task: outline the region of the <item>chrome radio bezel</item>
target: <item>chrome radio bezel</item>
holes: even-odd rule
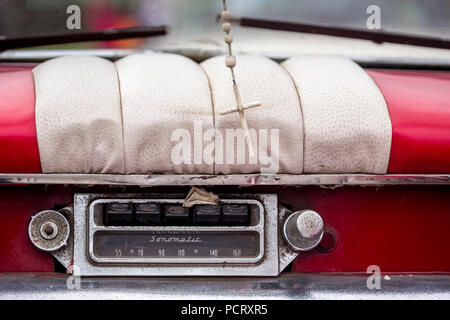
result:
[[[280,240],[278,203],[276,194],[233,194],[219,195],[224,203],[244,203],[249,201],[253,204],[259,203],[258,207],[263,209],[262,216],[257,226],[243,227],[165,227],[162,228],[190,228],[194,229],[207,228],[211,230],[215,228],[232,228],[237,231],[243,228],[252,228],[260,232],[261,257],[245,261],[222,261],[216,260],[195,262],[191,259],[179,259],[175,262],[162,260],[156,262],[128,261],[95,261],[89,253],[91,249],[93,230],[97,230],[91,224],[93,212],[90,210],[93,203],[101,201],[111,202],[120,200],[127,201],[159,201],[180,203],[184,197],[165,194],[74,194],[73,221],[74,242],[73,249],[73,274],[83,276],[276,276],[286,266],[286,262],[292,260],[298,254],[290,251]],[[161,227],[131,227],[135,228],[157,228]],[[130,227],[117,227],[122,228],[128,229]]]

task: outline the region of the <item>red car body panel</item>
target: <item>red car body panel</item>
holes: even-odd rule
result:
[[[379,87],[387,103],[392,125],[392,140],[391,151],[388,169],[388,173],[450,173],[450,73],[423,71],[410,71],[368,70],[369,74]]]
[[[397,186],[376,188],[362,187],[345,187],[333,189],[303,188],[297,191],[289,191],[279,197],[288,197],[290,203],[295,203],[296,207],[311,208],[321,214],[326,226],[336,237],[336,245],[333,251],[320,250],[320,247],[313,251],[302,254],[294,261],[293,272],[366,272],[368,265],[379,265],[381,272],[398,273],[450,273],[450,256],[448,252],[450,241],[448,234],[450,227],[450,187],[418,187]]]
[[[37,173],[41,172],[41,168],[35,124],[35,93],[33,76],[31,70],[19,70],[21,71],[0,72],[0,172],[5,173]]]
[[[383,273],[450,273],[450,256],[447,251],[450,246],[450,238],[447,233],[450,228],[450,187],[414,186],[354,187],[329,189],[318,187],[275,187],[247,188],[248,192],[269,192],[278,194],[280,203],[290,205],[292,210],[312,209],[320,213],[325,222],[326,229],[332,233],[336,240],[335,246],[327,251],[323,247],[330,241],[329,237],[324,237],[322,244],[313,251],[301,254],[293,264],[293,272],[365,272],[369,265],[378,265]],[[28,237],[27,228],[32,215],[42,210],[61,207],[73,201],[72,195],[76,192],[99,192],[99,189],[88,191],[74,187],[52,186],[26,186],[8,187],[4,186],[0,195],[0,224],[4,229],[0,236],[0,272],[48,272],[54,270],[53,260],[50,255],[41,252],[32,245]],[[147,189],[139,192],[158,192],[161,190]]]

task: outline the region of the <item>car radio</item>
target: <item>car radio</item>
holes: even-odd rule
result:
[[[222,195],[218,204],[199,204],[189,207],[183,206],[184,196],[161,194],[75,194],[73,206],[69,206],[59,211],[46,210],[33,217],[29,229],[30,237],[35,245],[52,253],[70,272],[85,276],[119,276],[123,275],[144,276],[276,276],[296,257],[303,247],[307,250],[317,245],[323,233],[323,224],[320,216],[312,211],[294,213],[279,205],[275,194]],[[67,239],[65,246],[51,238],[54,233],[60,238]]]

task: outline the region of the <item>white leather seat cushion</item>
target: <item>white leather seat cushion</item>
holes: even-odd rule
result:
[[[42,169],[43,173],[124,173],[123,145],[119,87],[116,69],[112,62],[96,57],[73,57],[63,57],[50,60],[39,65],[33,69],[36,94],[36,126]]]
[[[125,173],[198,173],[213,174],[213,163],[209,164],[203,161],[202,148],[194,149],[194,121],[202,121],[203,130],[213,129],[212,105],[208,79],[198,64],[189,59],[179,55],[146,53],[128,56],[115,62],[119,75],[123,117],[123,131],[125,147]],[[190,160],[180,164],[173,163],[172,152],[178,143],[176,139],[172,141],[172,135],[176,129],[186,130],[190,134],[191,148]],[[201,139],[202,132],[195,136]],[[193,159],[196,153],[198,158]]]
[[[362,68],[352,61],[343,58],[326,56],[307,56],[291,58],[281,64],[293,78],[297,88],[301,103],[304,121],[304,173],[386,173],[389,160],[391,144],[391,123],[384,97],[374,82]]]
[[[66,57],[49,60],[33,69],[36,92],[36,129],[43,173],[135,173],[139,174],[162,173],[228,174],[237,173],[386,173],[389,160],[391,143],[391,124],[386,104],[379,89],[363,69],[350,60],[327,56],[307,56],[291,58],[280,65],[269,59],[259,56],[238,55],[235,70],[236,78],[244,105],[258,100],[262,106],[245,111],[250,130],[260,135],[265,128],[267,136],[258,136],[252,143],[258,162],[250,162],[247,146],[243,140],[245,163],[240,163],[236,148],[240,144],[235,140],[230,151],[226,129],[240,130],[241,124],[238,112],[221,116],[219,112],[236,106],[230,73],[222,56],[209,59],[199,65],[191,60],[180,55],[144,53],[127,56],[115,63],[96,57]],[[174,154],[185,137],[188,151],[183,163],[175,163]],[[261,161],[265,142],[268,146],[267,156],[272,158],[269,163]],[[211,137],[203,136],[210,131]]]
[[[299,100],[295,87],[287,72],[275,62],[265,57],[246,55],[238,55],[235,70],[236,79],[244,105],[258,100],[262,106],[245,111],[249,129],[279,129],[279,164],[278,173],[287,173],[298,174],[302,173],[303,163],[303,129],[302,118]],[[227,128],[241,128],[240,119],[238,113],[219,116],[220,111],[236,106],[235,98],[233,92],[230,71],[225,65],[225,56],[217,56],[200,63],[209,79],[213,101],[215,126],[221,133],[225,140]],[[250,164],[247,156],[246,164],[239,164],[236,158],[237,153],[235,150],[235,159],[234,163],[227,164],[225,155],[222,164],[215,163],[215,174],[242,173],[260,173],[262,168],[268,168],[268,164],[261,163],[258,158],[258,164]],[[268,156],[272,153],[269,130],[267,140],[269,149]],[[257,145],[253,142],[255,154],[259,154]],[[224,155],[229,152],[223,142]]]

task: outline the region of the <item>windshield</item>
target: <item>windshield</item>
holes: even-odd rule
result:
[[[144,39],[75,43],[50,46],[54,49],[121,48],[155,49],[170,51],[223,49],[222,33],[220,25],[216,18],[221,9],[221,0],[78,0],[41,0],[37,1],[25,0],[0,0],[0,38],[27,37],[46,34],[83,32],[139,26],[168,26],[167,35]],[[444,0],[308,0],[245,0],[228,0],[228,6],[234,16],[349,28],[371,31],[375,23],[375,29],[398,33],[445,38],[450,38],[450,0]],[[382,51],[373,46],[365,46],[361,47],[353,42],[337,42],[321,41],[328,38],[316,38],[291,32],[256,29],[233,24],[236,51],[255,52],[333,53],[346,54],[352,53],[359,56]],[[74,14],[78,14],[79,27],[74,24]],[[74,5],[79,8],[79,13],[73,10]],[[448,58],[448,49],[445,54]],[[383,48],[383,52],[389,49]]]

